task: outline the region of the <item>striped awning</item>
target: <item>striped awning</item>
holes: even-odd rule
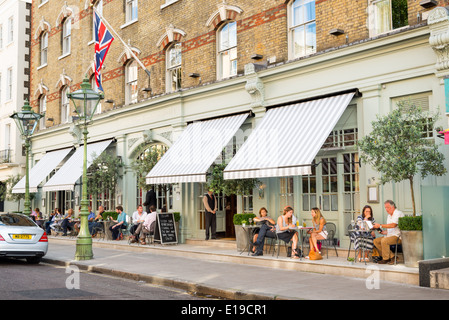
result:
[[[52,191],[69,190],[73,191],[76,181],[82,176],[83,172],[84,147],[82,144],[56,173],[43,187],[44,192]],[[112,140],[103,141],[87,144],[87,169],[91,165],[94,160],[108,147]]]
[[[311,164],[324,142],[331,132],[355,94],[353,92],[271,109],[268,110],[263,118],[224,170],[224,179],[238,179],[306,175],[311,173]]]
[[[73,148],[66,148],[59,150],[51,151],[47,153],[30,169],[29,174],[29,190],[32,194],[38,191],[38,185],[60,164]],[[25,193],[25,181],[26,177],[25,176],[12,188],[12,193]]]
[[[239,115],[231,116],[216,119],[196,122],[189,124],[180,136],[151,170],[146,177],[146,184],[152,184],[179,183],[184,182],[206,182],[206,174],[209,168],[241,126],[248,116],[248,114],[243,114]]]

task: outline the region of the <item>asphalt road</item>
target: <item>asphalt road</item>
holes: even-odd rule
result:
[[[181,290],[153,285],[142,282],[118,278],[100,274],[86,273],[72,266],[68,268],[41,263],[37,265],[27,264],[25,260],[5,259],[0,259],[0,300],[118,300],[202,300],[208,298],[193,296]]]

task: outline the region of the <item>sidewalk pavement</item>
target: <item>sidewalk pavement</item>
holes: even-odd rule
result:
[[[161,254],[154,250],[131,251],[125,246],[93,247],[94,259],[85,261],[74,261],[75,251],[75,241],[56,241],[50,238],[48,254],[43,258],[43,262],[62,265],[76,265],[82,270],[100,273],[181,289],[199,294],[238,300],[254,300],[277,299],[282,300],[301,299],[322,300],[371,299],[444,300],[449,299],[449,290],[434,289],[385,281],[376,281],[375,273],[368,271],[366,279],[298,271],[251,265],[203,260],[186,256],[172,255],[167,252]]]

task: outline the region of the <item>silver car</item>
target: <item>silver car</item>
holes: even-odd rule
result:
[[[47,235],[44,230],[40,228],[37,224],[25,215],[14,213],[0,213],[0,257],[5,257],[26,258],[28,263],[39,263],[42,257],[47,253],[48,247],[48,240]]]

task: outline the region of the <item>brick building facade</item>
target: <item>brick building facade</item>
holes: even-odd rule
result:
[[[116,195],[110,201],[110,207],[121,202],[129,215],[142,198],[142,191],[136,188],[136,177],[131,167],[142,147],[154,145],[170,149],[191,123],[252,112],[240,129],[246,134],[241,143],[266,116],[268,109],[353,90],[358,91],[334,126],[315,130],[328,130],[331,138],[346,144],[322,146],[314,161],[321,164],[312,175],[262,178],[263,186],[243,200],[221,195],[220,231],[228,234],[229,216],[226,208],[229,199],[234,213],[244,210],[256,212],[263,206],[276,217],[286,204],[293,205],[298,218],[310,220],[310,206],[319,205],[328,221],[337,224],[337,237],[347,244],[346,227],[368,200],[367,187],[380,180],[379,174],[367,166],[354,166],[359,155],[354,141],[370,132],[372,120],[379,114],[387,114],[400,99],[423,101],[431,111],[445,104],[445,78],[449,73],[445,41],[441,33],[449,27],[448,1],[406,0],[245,0],[161,0],[157,1],[131,0],[98,0],[93,3],[150,73],[150,77],[135,61],[116,35],[105,62],[102,72],[105,97],[89,131],[90,142],[113,139],[109,148],[122,158],[125,168]],[[32,5],[31,101],[36,110],[46,111],[46,121],[33,138],[34,161],[41,159],[47,151],[80,145],[76,137],[76,127],[70,118],[73,109],[65,98],[65,92],[77,90],[85,74],[92,80],[94,55],[92,12],[89,0],[58,2],[54,0],[43,0]],[[157,199],[171,211],[180,211],[182,215],[181,238],[204,237],[204,218],[201,197],[206,187],[203,183],[182,181],[169,189],[169,204],[162,195]],[[377,203],[372,204],[378,222],[384,218],[382,201],[392,197],[405,213],[410,211],[407,185],[400,183],[379,187]],[[72,191],[43,192],[34,200],[46,199],[47,211],[59,205],[57,198],[65,199],[65,207],[76,206],[81,184],[77,183]],[[427,184],[449,185],[448,179],[444,178],[416,180],[415,191]],[[335,172],[323,169],[322,163],[335,163]],[[447,119],[443,115],[439,125],[447,127]],[[236,153],[242,144],[232,142]],[[329,187],[324,185],[324,180],[336,182]]]
[[[225,3],[221,1],[173,1],[170,5],[164,6],[164,1],[139,1],[137,17],[131,24],[126,22],[126,0],[103,0],[101,4],[104,17],[130,46],[136,49],[139,58],[151,73],[151,79],[138,67],[137,88],[138,101],[166,93],[166,63],[167,49],[174,41],[181,44],[182,59],[181,88],[185,89],[214,82],[221,78],[217,75],[217,30],[228,21],[235,21],[237,25],[237,75],[243,74],[244,65],[253,62],[264,65],[270,65],[299,58],[289,53],[289,28],[293,13],[291,7],[293,1],[276,0],[254,1],[236,1]],[[66,1],[68,6],[56,4],[49,0],[41,4],[33,2],[32,81],[32,105],[37,108],[41,90],[37,92],[41,79],[47,90],[47,118],[52,118],[55,125],[61,122],[60,89],[67,83],[71,91],[76,90],[85,74],[91,76],[94,51],[92,31],[92,10],[87,1]],[[316,47],[312,49],[312,55],[333,48],[358,42],[369,38],[369,1],[363,0],[349,1],[333,0],[315,1]],[[126,105],[124,90],[125,67],[131,57],[116,37],[103,69],[103,79],[106,99],[114,100],[116,107]],[[63,20],[72,18],[70,55],[62,55]],[[417,17],[431,9],[419,6],[417,1],[408,0],[408,18],[410,26],[418,24]],[[41,35],[48,31],[48,61],[43,68],[40,59]],[[112,104],[102,106],[102,111],[113,108]],[[261,55],[261,60],[255,60],[254,55]],[[150,87],[152,92],[141,90]],[[439,1],[441,5],[448,1]],[[194,74],[198,77],[188,76]]]

